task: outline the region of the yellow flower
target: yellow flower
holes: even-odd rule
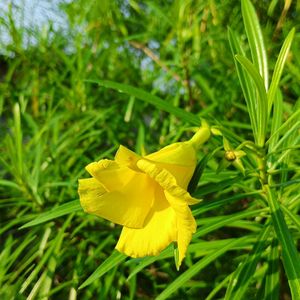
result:
[[[157,255],[172,242],[177,242],[179,254],[178,265],[180,265],[184,257],[192,236],[196,229],[196,222],[188,206],[200,202],[187,192],[187,188],[196,166],[196,149],[210,137],[210,129],[206,126],[200,128],[190,141],[174,143],[152,154],[142,157],[123,146],[120,146],[113,161],[105,159],[87,165],[86,170],[91,174],[92,178],[79,180],[79,192],[81,205],[85,211],[124,226],[115,249],[132,257],[142,257],[152,255]]]

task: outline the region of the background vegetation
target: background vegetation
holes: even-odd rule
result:
[[[154,151],[172,142],[191,136],[190,126],[197,126],[199,116],[218,128],[229,141],[224,147],[234,149],[247,140],[254,140],[249,114],[235,64],[243,70],[233,55],[228,38],[227,27],[232,27],[231,46],[236,36],[249,59],[251,46],[248,29],[254,24],[243,21],[240,1],[192,0],[159,1],[109,0],[93,1],[76,0],[60,4],[60,10],[65,13],[67,27],[55,27],[55,20],[42,27],[25,28],[17,17],[22,8],[7,2],[7,13],[2,12],[0,19],[0,154],[0,299],[155,299],[230,299],[292,299],[296,299],[299,288],[299,257],[296,247],[299,242],[300,219],[298,215],[300,199],[299,139],[300,59],[300,1],[252,1],[260,22],[269,64],[270,79],[283,42],[290,31],[295,26],[295,34],[280,81],[281,93],[275,94],[276,112],[266,125],[266,137],[275,136],[267,152],[257,155],[270,166],[272,190],[266,200],[257,176],[261,176],[256,153],[268,148],[245,149],[247,155],[242,160],[245,170],[245,176],[232,165],[224,166],[223,137],[216,136],[199,151],[201,178],[195,176],[193,183],[198,184],[192,195],[204,199],[203,203],[193,208],[198,227],[181,270],[176,272],[172,246],[155,258],[127,259],[113,250],[121,228],[99,218],[83,213],[78,203],[77,180],[87,176],[84,168],[88,163],[106,157],[111,158],[120,143],[140,153]],[[248,77],[254,93],[256,88]],[[8,32],[8,38],[3,39],[4,32]],[[99,80],[109,80],[123,85]],[[87,280],[84,288],[78,289]]]

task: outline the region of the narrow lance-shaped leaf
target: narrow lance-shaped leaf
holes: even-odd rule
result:
[[[252,78],[254,82],[258,92],[257,111],[258,133],[258,145],[262,147],[264,144],[266,135],[268,111],[267,96],[263,80],[262,78],[254,66],[247,58],[240,55],[236,55],[236,58],[239,62],[245,69],[251,77]]]
[[[21,229],[41,224],[42,223],[47,222],[54,219],[62,216],[68,214],[81,210],[82,210],[79,200],[75,200],[70,202],[69,202],[57,207],[56,207],[49,211],[47,211],[38,215],[35,219],[25,224],[21,227],[19,228]]]
[[[158,300],[162,300],[166,299],[177,290],[184,285],[187,281],[198,273],[210,263],[226,252],[230,250],[235,247],[235,245],[247,239],[247,237],[243,237],[245,238],[234,239],[236,240],[230,242],[217,250],[206,256],[193,265],[186,271],[179,276],[170,284],[168,286],[156,299]]]
[[[255,272],[258,263],[260,258],[266,247],[268,237],[272,228],[267,224],[264,229],[262,229],[252,250],[244,261],[234,273],[232,277],[225,296],[225,300],[235,300],[244,299],[246,291]]]
[[[119,251],[114,251],[95,271],[89,276],[87,280],[85,280],[79,288],[80,289],[81,289],[89,285],[102,276],[114,267],[118,265],[123,261],[125,260],[127,256],[122,253],[118,252]]]
[[[243,19],[248,40],[251,52],[253,62],[263,79],[264,84],[266,91],[268,88],[268,67],[266,51],[264,43],[261,29],[257,15],[253,6],[250,0],[242,0],[241,6],[242,10]]]
[[[268,211],[268,208],[263,208],[265,209],[260,209],[251,211],[247,211],[230,215],[226,215],[225,219],[224,216],[219,218],[220,219],[214,221],[214,222],[204,226],[198,230],[197,231],[193,236],[193,240],[200,237],[219,228],[229,225],[233,222],[244,218],[256,216],[261,215],[262,217],[264,213]]]
[[[168,258],[172,258],[174,249],[172,244],[169,247],[162,251],[159,255],[155,256],[151,256],[140,259],[131,259],[126,262],[127,265],[135,264],[136,260],[140,262],[131,270],[131,272],[126,280],[129,280],[139,272],[143,270],[148,266],[152,264],[157,261]],[[230,242],[235,240],[234,237],[233,239],[229,239],[210,241],[209,242],[205,241],[197,242],[189,246],[189,253],[193,253],[196,252],[198,256],[204,256],[208,254],[215,249],[221,248],[226,245]],[[232,249],[249,249],[255,240],[252,235],[248,235],[248,238],[242,241]]]
[[[294,27],[289,33],[285,40],[281,49],[277,60],[275,66],[269,91],[268,92],[268,112],[270,113],[276,94],[276,90],[277,90],[282,73],[288,54],[290,48],[294,37],[295,29]]]
[[[300,257],[291,234],[286,223],[278,201],[275,193],[267,184],[264,187],[266,191],[269,204],[271,211],[272,220],[273,222],[275,231],[282,248],[283,265],[288,278],[290,288],[293,299],[300,299]]]
[[[214,288],[205,299],[206,300],[211,300],[216,299],[215,297],[218,292],[222,289],[227,286],[227,284],[231,277],[233,273],[232,273],[228,275],[216,286]]]
[[[224,207],[224,205],[228,205],[228,204],[239,200],[242,199],[254,197],[255,198],[258,194],[262,194],[261,193],[260,189],[258,191],[246,193],[241,193],[231,197],[225,198],[225,199],[222,197],[213,201],[204,201],[197,205],[195,206],[197,207],[192,210],[194,216],[196,216],[211,210],[216,209],[220,207]]]
[[[283,102],[282,95],[279,90],[278,92],[275,99],[274,107],[274,111],[272,119],[271,136],[274,135],[270,143],[269,144],[268,153],[272,152],[273,149],[279,138],[279,134],[274,134],[280,128],[282,122],[283,114]]]
[[[297,228],[300,233],[300,219],[299,215],[295,214],[288,208],[283,205],[281,205],[281,208],[282,210],[285,214],[286,215],[291,219]]]
[[[188,186],[188,189],[189,193],[193,194],[193,191],[194,193],[196,189],[200,179],[203,173],[208,161],[212,158],[211,157],[215,155],[215,153],[216,153],[222,149],[222,147],[219,147],[210,153],[205,155],[200,161],[197,165],[193,175]]]
[[[35,267],[31,273],[27,278],[22,284],[20,291],[20,293],[23,293],[38,274],[50,257],[55,249],[61,245],[64,235],[64,233],[66,229],[69,225],[74,214],[71,214],[64,223],[62,227],[60,229],[52,244],[51,245],[47,250],[45,254],[44,254],[39,262]]]
[[[21,118],[20,107],[18,103],[16,103],[13,108],[14,120],[14,145],[16,152],[16,159],[18,170],[20,176],[23,175],[23,148],[22,141],[23,139],[21,125]]]
[[[251,78],[248,74],[238,62],[234,60],[237,72],[242,89],[245,99],[248,110],[249,115],[252,128],[255,141],[257,144],[257,124],[256,107],[256,103],[255,86],[254,86]],[[235,33],[228,27],[228,38],[232,54],[234,57],[238,54],[245,56],[245,54],[237,38]]]
[[[135,97],[138,99],[142,100],[147,103],[149,103],[153,105],[157,108],[167,112],[176,116],[184,121],[188,122],[197,126],[201,125],[200,124],[200,119],[195,115],[184,110],[174,106],[170,103],[167,102],[156,96],[144,91],[144,90],[130,86],[130,85],[123,84],[111,81],[103,80],[85,80],[88,82],[97,84],[107,88],[111,88],[118,91]]]
[[[297,121],[290,129],[285,132],[285,133],[275,145],[273,146],[272,151],[275,151],[279,149],[280,147],[281,146],[286,147],[287,146],[286,143],[289,139],[293,138],[293,135],[297,134],[298,129],[300,126],[300,121]]]
[[[300,113],[300,109],[298,108],[278,129],[274,132],[272,130],[272,133],[270,137],[266,143],[267,144],[271,143],[272,141],[276,136],[276,135],[281,133],[285,131],[289,126],[291,122],[298,118],[299,118]],[[272,148],[273,150],[273,147]]]
[[[278,300],[279,298],[279,256],[278,245],[278,241],[275,237],[275,239],[273,239],[269,255],[268,256],[268,269],[266,278],[265,289],[265,295],[264,299],[269,300]]]

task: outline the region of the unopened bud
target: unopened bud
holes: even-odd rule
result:
[[[236,158],[235,152],[231,150],[227,151],[226,150],[224,157],[225,155],[225,159],[229,161],[234,161]]]

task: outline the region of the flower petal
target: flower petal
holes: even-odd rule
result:
[[[115,155],[115,160],[118,164],[127,166],[131,168],[136,169],[136,163],[140,158],[140,156],[135,153],[124,146],[122,145],[120,145]]]
[[[194,218],[190,209],[186,203],[184,199],[177,197],[173,195],[167,191],[164,191],[166,198],[170,204],[173,209],[175,210],[177,218],[176,217],[177,225],[177,238],[176,238],[178,246],[179,254],[178,262],[178,266],[180,266],[182,261],[185,256],[187,249],[192,237],[192,234],[196,232],[196,222]]]
[[[97,199],[101,199],[101,197],[107,192],[104,188],[98,181],[93,178],[90,178],[86,179],[79,179],[79,184],[78,191],[80,199],[80,203],[85,212],[92,212],[96,210],[97,200]]]
[[[189,193],[177,185],[174,177],[167,170],[159,168],[158,166],[151,162],[142,159],[137,162],[137,166],[143,171],[147,174],[153,179],[163,188],[165,196],[173,210],[174,210],[176,214],[177,230],[177,235],[176,240],[178,244],[179,254],[179,260],[178,265],[180,266],[182,260],[185,256],[186,251],[191,239],[192,235],[196,230],[196,223],[191,211],[187,203],[197,199],[192,198]]]
[[[108,193],[97,180],[93,178],[79,180],[79,191],[81,205],[86,212],[93,214],[111,221],[118,224],[132,228],[140,228],[144,226],[144,223],[152,205],[154,196],[154,189],[153,182],[145,174],[139,173],[129,182],[124,186],[122,190],[116,190]]]
[[[93,162],[86,166],[86,170],[103,185],[106,190],[109,191],[119,190],[123,188],[129,181],[131,181],[136,174],[136,172],[129,168],[125,166],[120,165],[114,161],[105,159],[98,162]]]
[[[195,169],[197,163],[196,156],[196,152],[194,148],[190,143],[181,142],[179,143],[175,143],[165,147],[158,151],[144,157],[149,160],[154,162],[161,167],[169,171],[176,179],[178,185],[185,189],[186,189],[191,179]]]
[[[174,143],[163,148],[158,151],[153,153],[146,156],[144,157],[146,158],[153,161],[158,162],[174,164],[185,166],[192,166],[196,164],[196,152],[194,148],[190,143],[186,142],[177,142],[179,143]]]
[[[116,246],[117,250],[124,253],[129,256],[134,257],[142,257],[152,255],[157,255],[173,241],[176,241],[177,236],[176,215],[175,211],[170,206],[163,193],[161,187],[157,187],[155,197],[155,201],[145,221],[144,227],[140,229],[134,229],[126,227],[123,227],[119,240]]]
[[[155,164],[161,168],[166,170],[175,178],[176,182],[177,185],[186,190],[193,175],[195,170],[195,166],[186,167],[184,166],[172,164],[163,163],[159,163],[155,162]]]
[[[140,159],[137,163],[137,167],[142,171],[147,174],[153,179],[165,190],[169,191],[172,195],[176,196],[185,200],[188,205],[198,204],[200,200],[197,199],[192,197],[187,191],[178,185],[176,180],[174,176],[167,170],[163,168],[152,162],[145,159]]]

